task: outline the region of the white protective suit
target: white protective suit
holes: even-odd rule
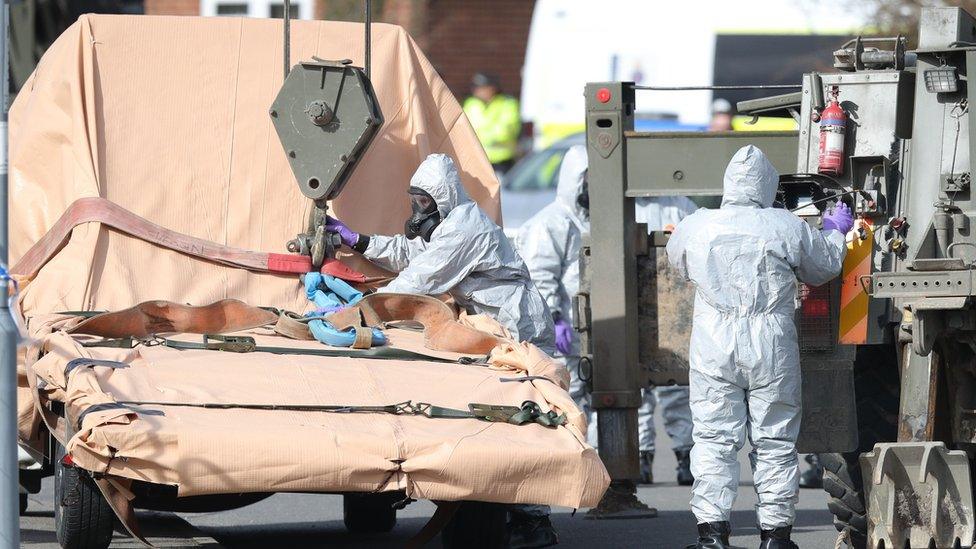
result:
[[[518,248],[526,263],[533,281],[546,303],[551,314],[558,313],[570,323],[573,319],[572,300],[580,285],[579,260],[582,235],[589,232],[588,212],[577,203],[588,165],[585,146],[578,145],[570,148],[564,156],[560,167],[555,200],[532,217],[521,226],[517,238]],[[591,444],[596,444],[596,431],[595,412],[591,409],[588,395],[579,375],[580,354],[578,337],[574,334],[571,352],[565,356],[556,355],[563,360],[571,375],[570,394],[587,416],[589,427],[588,439]]]
[[[463,187],[453,160],[445,154],[431,154],[423,161],[411,179],[410,185],[425,191],[434,199],[441,217],[428,242],[419,237],[409,239],[404,235],[386,236],[372,235],[363,256],[380,266],[400,274],[379,292],[424,294],[428,295],[451,294],[459,306],[471,312],[488,314],[507,328],[517,340],[531,342],[550,355],[555,352],[553,323],[547,307],[532,283],[526,266],[500,228],[482,212],[476,203],[470,199]]]
[[[695,478],[691,505],[698,522],[728,521],[739,481],[738,451],[744,444],[747,431],[753,449],[750,455],[758,499],[757,511],[759,526],[765,530],[793,524],[798,487],[798,470],[795,443],[799,431],[801,396],[799,354],[794,316],[797,300],[797,279],[815,287],[839,275],[846,252],[845,236],[836,231],[819,232],[787,210],[772,208],[779,176],[760,149],[750,145],[738,150],[726,169],[721,209],[698,211],[680,222],[666,247],[670,263],[697,286],[690,351],[690,396],[694,425],[694,446],[691,453],[691,467]]]
[[[693,445],[691,412],[689,406],[689,389],[685,386],[664,386],[642,389],[642,404],[638,410],[639,451],[656,452],[656,433],[654,418],[655,409],[660,405],[664,427],[672,443],[672,451],[688,451]],[[668,197],[639,198],[635,199],[635,222],[646,224],[648,233],[676,227],[684,218],[699,208],[694,202],[683,196],[670,196]]]

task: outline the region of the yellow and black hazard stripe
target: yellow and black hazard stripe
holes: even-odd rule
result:
[[[863,344],[867,342],[868,330],[869,297],[862,286],[861,277],[872,273],[872,252],[874,245],[874,227],[872,221],[865,219],[858,219],[855,226],[864,230],[866,238],[861,239],[857,229],[848,233],[848,251],[843,264],[840,304],[840,317],[838,335],[839,342],[843,344]]]

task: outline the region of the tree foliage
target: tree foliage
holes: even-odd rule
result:
[[[962,7],[971,14],[976,15],[976,0],[852,0],[850,8],[865,12],[867,16],[868,27],[876,29],[878,34],[889,36],[900,34],[909,37],[909,47],[914,47],[917,43],[920,12],[923,7]]]

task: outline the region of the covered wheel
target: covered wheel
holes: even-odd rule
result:
[[[57,443],[55,455],[54,505],[56,538],[63,549],[103,549],[108,547],[112,538],[115,520],[115,514],[89,474],[82,469],[64,464],[65,448]]]
[[[897,358],[894,345],[881,346],[860,346],[857,351],[854,368],[858,429],[858,448],[856,452],[819,454],[824,470],[823,487],[830,497],[828,507],[834,518],[834,525],[840,533],[847,529],[853,549],[865,549],[867,541],[867,522],[863,483],[859,459],[860,454],[871,450],[876,442],[896,441],[900,382]]]
[[[509,532],[507,523],[508,515],[508,506],[504,504],[466,501],[461,504],[450,521],[443,530],[441,536],[444,549],[500,549],[509,547]]]
[[[363,533],[383,533],[391,531],[396,523],[396,509],[393,505],[405,497],[404,492],[386,492],[373,494],[367,493],[348,493],[343,496],[343,520],[346,527],[350,532]]]

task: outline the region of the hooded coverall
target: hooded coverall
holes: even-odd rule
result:
[[[526,263],[533,281],[547,304],[551,316],[557,314],[572,323],[573,315],[572,298],[578,291],[580,282],[579,259],[582,235],[589,232],[588,212],[578,203],[577,198],[581,193],[588,164],[585,146],[579,145],[570,148],[563,157],[560,166],[555,200],[537,213],[520,227],[517,239],[518,248]],[[580,355],[578,338],[574,334],[570,354],[556,356],[565,363],[571,375],[570,393],[580,408],[587,415],[589,427],[588,439],[592,445],[596,443],[595,412],[591,410],[588,394],[579,374]]]
[[[525,264],[501,229],[481,211],[465,192],[453,160],[444,154],[432,154],[423,161],[411,179],[410,185],[428,193],[436,203],[442,220],[433,231],[428,242],[419,237],[409,239],[401,234],[393,236],[373,235],[364,253],[365,257],[380,266],[398,273],[396,278],[378,292],[436,295],[447,293],[453,296],[458,306],[471,312],[488,314],[509,330],[515,339],[532,343],[551,356],[555,351],[553,324],[548,308],[532,282]]]
[[[759,526],[765,531],[793,524],[798,488],[796,441],[800,422],[800,371],[797,333],[794,320],[799,280],[815,287],[839,275],[846,252],[845,236],[837,231],[820,232],[787,210],[771,208],[778,185],[778,174],[761,150],[751,145],[738,150],[726,169],[721,209],[698,211],[680,222],[666,247],[670,264],[697,287],[690,350],[690,402],[694,424],[694,446],[691,453],[694,482],[691,507],[699,523],[728,521],[739,482],[738,452],[748,436],[753,448],[750,457],[758,500],[757,511]]]

